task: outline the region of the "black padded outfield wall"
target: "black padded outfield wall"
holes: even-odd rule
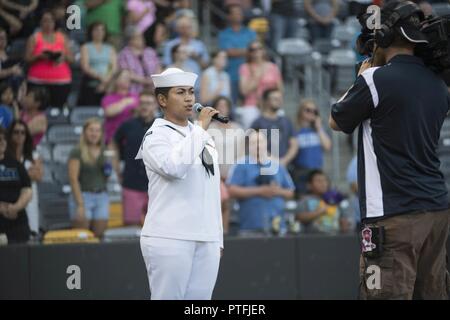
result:
[[[25,245],[13,245],[9,246],[0,246],[0,299],[30,299],[29,265],[29,247]]]
[[[140,252],[139,241],[128,242],[106,243],[102,244],[34,246],[30,248],[30,263],[29,267],[30,277],[30,295],[32,299],[142,299],[149,295],[145,266]],[[81,289],[68,290],[67,285],[67,280],[72,273],[68,274],[66,269],[70,266],[79,266],[81,277]]]
[[[229,238],[225,239],[225,250],[213,299],[253,299],[257,300],[276,299],[356,299],[358,287],[358,242],[355,235],[342,236],[306,235],[298,237],[256,239]],[[119,242],[95,244],[49,245],[15,245],[0,247],[0,299],[149,299],[149,291],[146,272],[138,241]],[[79,267],[80,281],[80,288],[68,289],[68,282],[73,274],[69,266]]]

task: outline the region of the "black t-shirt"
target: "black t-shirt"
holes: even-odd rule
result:
[[[440,170],[440,163],[437,153],[437,149],[441,128],[450,106],[450,102],[446,85],[439,77],[425,66],[420,58],[408,55],[397,55],[382,67],[366,69],[344,96],[332,106],[332,116],[340,129],[346,133],[351,133],[359,125],[358,152],[358,179],[361,213],[363,219],[377,219],[396,214],[409,212],[443,210],[448,208],[448,193],[443,175]]]
[[[143,162],[135,160],[136,155],[140,147],[143,138],[147,130],[149,129],[153,122],[145,123],[141,118],[133,118],[122,124],[116,132],[114,138],[115,143],[119,146],[120,152],[123,157],[125,164],[123,175],[123,187],[134,190],[143,191],[147,191],[148,185],[148,180]]]
[[[265,129],[267,134],[267,146],[268,150],[271,154],[275,151],[272,147],[272,136],[271,134],[273,129],[279,129],[278,150],[278,155],[280,158],[285,156],[288,152],[290,143],[290,139],[295,136],[295,131],[293,126],[290,120],[285,116],[280,116],[275,119],[271,119],[261,116],[252,123],[251,128],[257,130],[261,129]]]
[[[0,202],[14,203],[19,199],[22,189],[27,187],[31,189],[31,181],[25,168],[21,163],[9,157],[6,157],[2,160],[0,160]],[[7,219],[1,215],[0,218],[0,233],[8,230],[9,229],[23,227],[28,227],[28,219],[25,210],[20,210],[17,220],[11,220]]]

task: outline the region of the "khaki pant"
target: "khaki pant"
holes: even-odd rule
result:
[[[450,210],[446,211],[405,214],[385,219],[370,225],[385,226],[385,238],[383,254],[376,258],[364,258],[361,254],[360,263],[360,299],[448,299],[450,285],[446,262],[446,244],[449,230]],[[378,276],[381,281],[376,282]],[[376,270],[380,271],[378,275]]]

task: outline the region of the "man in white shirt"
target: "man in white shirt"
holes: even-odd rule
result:
[[[156,119],[145,135],[136,159],[143,159],[149,181],[148,188],[149,201],[146,219],[141,234],[141,248],[148,274],[152,299],[179,299],[194,300],[211,299],[217,277],[223,240],[220,194],[220,175],[218,165],[218,157],[213,140],[206,131],[214,114],[219,113],[215,109],[206,107],[201,110],[198,119],[198,125],[187,120],[192,116],[195,101],[194,86],[198,75],[175,68],[170,68],[160,74],[151,76],[155,86],[155,95],[164,115],[164,119]]]

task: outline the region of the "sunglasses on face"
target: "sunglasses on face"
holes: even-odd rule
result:
[[[318,111],[316,109],[306,108],[303,110],[307,113],[310,113],[316,115],[318,115]]]
[[[249,50],[251,52],[257,51],[262,49],[262,47],[250,47]]]

